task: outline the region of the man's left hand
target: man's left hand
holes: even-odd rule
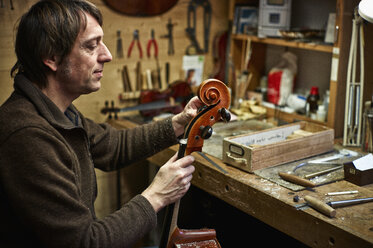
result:
[[[175,133],[177,137],[184,133],[184,129],[185,127],[189,122],[193,118],[197,115],[198,110],[203,104],[196,95],[187,104],[182,112],[176,115],[172,118],[172,123]]]

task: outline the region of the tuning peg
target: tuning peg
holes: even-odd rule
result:
[[[201,132],[201,136],[203,139],[207,139],[210,138],[213,132],[213,131],[212,127],[207,125],[208,126],[201,126],[200,128]]]
[[[229,122],[231,118],[231,114],[230,113],[227,109],[223,108],[222,107],[219,111],[222,119],[224,120],[222,121]]]

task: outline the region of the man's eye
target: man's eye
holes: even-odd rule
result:
[[[93,50],[97,47],[97,43],[93,43],[95,44],[88,44],[87,47],[88,49]]]

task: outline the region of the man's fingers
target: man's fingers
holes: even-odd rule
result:
[[[180,166],[180,167],[184,168],[187,167],[192,164],[195,160],[195,159],[192,155],[188,155],[186,156],[185,156],[176,161]]]

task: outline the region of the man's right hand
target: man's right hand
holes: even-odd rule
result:
[[[195,169],[192,164],[194,161],[194,157],[190,155],[184,157],[180,159],[177,159],[177,154],[175,154],[166,164],[161,167],[150,186],[145,190],[142,194],[151,204],[156,212],[171,203],[173,203],[180,199],[188,190],[191,184],[192,174]]]

